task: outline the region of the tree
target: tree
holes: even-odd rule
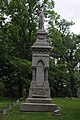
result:
[[[49,31],[49,37],[48,35],[50,42],[50,43],[52,47],[51,54],[51,56],[55,61],[56,59],[56,63],[59,69],[60,70],[63,72],[61,77],[59,76],[58,80],[61,79],[62,79],[61,82],[62,83],[63,78],[62,76],[63,76],[69,75],[67,77],[67,79],[66,78],[65,76],[64,79],[65,80],[70,80],[69,81],[70,87],[70,96],[73,97],[76,95],[75,92],[75,81],[76,79],[74,74],[75,70],[76,67],[80,60],[80,40],[79,36],[76,35],[72,33],[70,33],[69,29],[72,24],[73,26],[73,22],[69,22],[63,19],[61,21],[58,17],[57,21],[54,22],[52,14],[49,22],[49,26],[50,25],[48,29]],[[63,69],[58,66],[61,66],[65,69]],[[66,71],[64,75],[64,70],[66,70]],[[60,72],[59,70],[59,74]],[[54,12],[53,13],[54,15]],[[57,72],[56,73],[57,75]]]
[[[77,79],[75,75],[75,71],[77,71],[75,69],[78,64],[80,60],[80,45],[79,47],[80,40],[79,36],[72,34],[73,35],[69,35],[69,40],[67,36],[67,45],[66,43],[67,47],[67,55],[66,59],[68,71],[69,71],[70,85],[70,93],[71,95],[69,96],[74,97],[75,95],[75,83],[76,81],[74,80],[78,80]]]
[[[6,95],[11,97],[15,96],[22,97],[23,91],[26,87],[27,94],[28,93],[28,89],[31,78],[31,47],[33,43],[36,39],[37,19],[38,16],[36,15],[39,5],[33,0],[0,0],[0,51],[0,87],[1,85],[4,87],[0,88],[3,90],[4,97]],[[69,29],[72,24],[73,26],[73,22],[66,21],[65,19],[61,19],[59,15],[54,11],[54,5],[55,5],[53,0],[43,0],[42,7],[44,7],[45,20],[48,24],[48,28],[47,30],[48,36],[48,41],[52,47],[51,49],[50,56],[50,64],[49,77],[50,87],[53,95],[61,96],[65,96],[64,91],[68,91],[66,92],[66,96],[70,90],[71,96],[74,96],[74,90],[77,85],[74,85],[78,82],[75,82],[77,78],[76,71],[77,71],[76,67],[80,62],[80,35],[77,35],[70,33]]]
[[[36,17],[34,12],[36,8],[36,3],[35,1],[17,0],[12,0],[8,1],[2,0],[0,2],[0,27],[1,29],[0,34],[1,32],[0,41],[0,73],[0,80],[2,80],[4,84],[5,88],[4,93],[5,95],[13,97],[14,94],[14,97],[17,96],[21,97],[22,95],[22,93],[25,82],[28,83],[24,80],[28,79],[26,80],[30,81],[31,77],[28,77],[32,75],[31,74],[31,46],[35,40],[36,36],[35,34],[36,30],[36,23],[35,19]],[[27,73],[25,75],[25,68]],[[30,67],[28,67],[29,65]],[[17,91],[19,92],[16,92]]]

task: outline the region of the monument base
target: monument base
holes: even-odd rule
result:
[[[20,107],[21,112],[22,111],[29,112],[44,112],[42,111],[47,112],[56,112],[54,111],[58,110],[58,108],[56,104],[52,104],[40,103],[22,103]]]
[[[52,104],[52,99],[50,98],[27,98],[27,102],[26,103],[22,103],[20,107],[21,112],[22,111],[29,112],[44,112],[42,111],[47,112],[56,112],[54,111],[59,110],[57,105],[56,104]]]

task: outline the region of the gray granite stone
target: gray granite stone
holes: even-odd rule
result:
[[[28,98],[27,97],[26,102],[31,103],[47,103],[45,104],[50,103],[48,104],[52,103],[52,99],[50,98]]]
[[[48,75],[49,61],[49,52],[51,47],[49,45],[46,40],[46,34],[45,30],[38,30],[37,35],[37,39],[35,43],[33,44],[32,49],[32,79],[31,86],[30,86],[28,98],[26,99],[26,103],[22,103],[20,107],[20,110],[25,111],[44,111],[46,112],[51,111],[55,112],[53,111],[58,110],[58,106],[56,104],[52,104],[52,99],[50,97],[50,91],[48,79]]]
[[[52,104],[38,103],[23,103],[20,108],[20,110],[28,112],[52,112],[58,109],[57,105],[56,104]]]
[[[20,110],[25,111],[44,111],[46,112],[51,111],[55,112],[54,111],[58,110],[58,106],[56,104],[52,104],[52,100],[50,96],[50,91],[48,79],[48,75],[49,61],[49,52],[51,47],[50,47],[48,42],[47,44],[46,37],[46,31],[44,30],[44,26],[42,25],[44,25],[43,21],[40,20],[43,20],[43,12],[41,12],[39,17],[41,17],[42,14],[42,18],[40,18],[39,28],[37,32],[37,38],[35,43],[33,44],[32,49],[32,79],[29,91],[28,99],[27,97],[26,102],[21,104],[20,109]]]

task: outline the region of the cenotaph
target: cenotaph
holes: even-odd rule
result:
[[[50,91],[48,79],[48,75],[49,61],[49,52],[51,47],[50,47],[48,42],[47,44],[46,37],[46,31],[44,29],[44,14],[42,10],[40,10],[39,13],[39,24],[37,32],[37,38],[35,43],[33,44],[32,49],[32,77],[31,86],[30,86],[28,98],[27,97],[26,102],[21,104],[20,109],[20,110],[25,111],[43,111],[47,112],[49,111],[56,112],[54,111],[58,110],[58,106],[57,105],[52,103],[52,100],[50,96]]]

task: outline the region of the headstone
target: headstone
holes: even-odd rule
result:
[[[77,95],[80,99],[80,86],[77,91]]]
[[[16,103],[14,101],[12,104],[12,107],[15,107],[16,105]]]
[[[16,104],[20,103],[19,102],[19,98],[17,101],[16,99]]]
[[[46,31],[44,29],[44,24],[43,20],[44,20],[43,16],[43,12],[40,12],[39,19],[40,19],[39,23],[39,27],[37,33],[37,38],[35,43],[33,44],[32,49],[32,79],[31,86],[30,86],[28,98],[26,99],[26,103],[22,103],[20,107],[20,110],[25,111],[50,111],[54,112],[54,111],[58,110],[58,106],[56,104],[52,104],[52,100],[50,96],[50,91],[48,79],[48,75],[49,61],[49,52],[51,47],[50,47],[48,42],[47,44],[46,37]]]
[[[0,110],[0,115],[5,115],[6,113],[6,109],[2,109],[4,110]]]
[[[9,105],[4,108],[7,110],[11,110],[12,106],[10,105]]]
[[[52,115],[55,116],[60,116],[61,114],[59,109],[61,108],[58,108],[58,109],[54,111]]]

